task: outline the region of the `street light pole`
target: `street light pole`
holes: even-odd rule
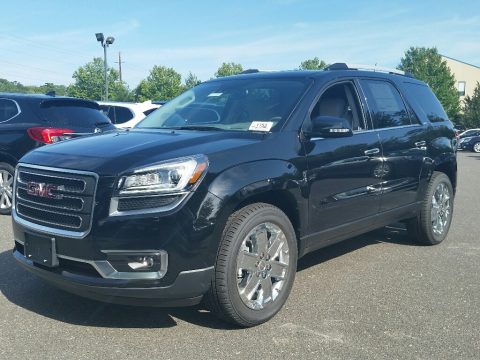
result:
[[[108,101],[108,81],[107,74],[108,70],[107,61],[107,47],[106,45],[102,45],[104,50],[104,69],[105,87],[105,101]]]
[[[107,57],[107,49],[109,45],[113,44],[113,43],[115,39],[114,38],[110,36],[105,39],[103,33],[95,33],[97,41],[99,41],[104,50],[104,67],[105,89],[105,101],[108,101],[108,76]]]

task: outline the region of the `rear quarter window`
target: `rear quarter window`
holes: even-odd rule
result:
[[[59,103],[58,105],[52,104],[47,107],[40,106],[38,113],[42,120],[56,127],[64,127],[94,128],[102,125],[111,123],[108,117],[101,111],[97,109],[74,104],[74,103],[69,104]]]
[[[447,121],[449,120],[447,115],[439,101],[428,86],[426,85],[408,82],[404,82],[403,85],[405,90],[405,94],[411,102],[415,102],[418,106],[417,108],[422,112],[419,115],[424,117],[433,123]]]

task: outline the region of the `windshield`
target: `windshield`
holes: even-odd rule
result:
[[[230,78],[223,80],[203,83],[187,91],[170,101],[148,116],[135,127],[140,128],[167,128],[219,130],[250,131],[274,131],[279,129],[288,117],[304,92],[309,82],[305,79],[283,79],[279,80],[265,79],[235,79]]]

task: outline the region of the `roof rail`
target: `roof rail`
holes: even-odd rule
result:
[[[353,64],[341,63],[334,63],[325,68],[325,70],[356,70],[369,71],[387,73],[401,75],[410,77],[414,77],[410,73],[400,70],[392,68],[378,66],[376,65]]]

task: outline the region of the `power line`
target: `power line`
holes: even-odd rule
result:
[[[51,45],[37,40],[32,40],[17,35],[7,34],[2,34],[1,37],[13,39],[29,43],[30,45],[34,47],[52,50],[61,53],[73,55],[77,56],[81,55],[83,56],[85,55],[81,53],[70,49],[66,49],[54,46]]]

